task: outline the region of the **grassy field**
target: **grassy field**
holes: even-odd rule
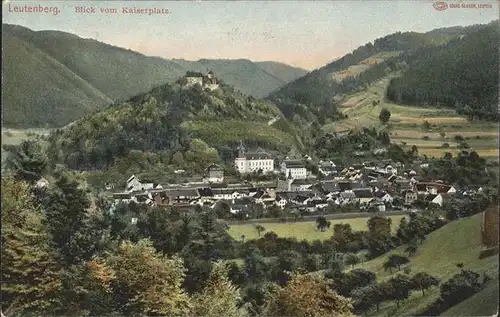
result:
[[[38,135],[45,135],[49,134],[52,129],[44,129],[40,128],[36,129],[10,129],[2,128],[2,145],[6,144],[11,145],[16,145],[20,144],[24,140],[34,138]]]
[[[470,122],[465,118],[458,115],[451,109],[443,109],[406,106],[384,102],[385,90],[391,78],[387,77],[369,86],[366,90],[345,96],[341,106],[343,113],[349,117],[340,121],[325,125],[323,130],[330,132],[346,129],[361,129],[365,127],[374,127],[378,129],[389,129],[392,141],[405,147],[409,148],[413,145],[417,146],[420,154],[424,154],[430,157],[441,157],[446,152],[456,153],[460,151],[454,139],[456,135],[461,135],[473,150],[477,151],[480,156],[498,159],[498,141],[499,133],[497,124],[490,122]],[[382,108],[388,109],[392,113],[388,126],[380,123],[378,116]],[[449,143],[449,148],[441,147],[445,143]],[[372,101],[381,101],[374,107]]]
[[[419,248],[416,254],[411,257],[408,265],[411,269],[411,274],[423,271],[438,277],[443,281],[445,281],[461,270],[455,265],[462,262],[465,268],[488,274],[496,281],[483,290],[485,296],[493,297],[498,291],[498,256],[493,256],[480,260],[478,256],[481,248],[481,213],[471,217],[455,221],[428,235],[427,239]],[[382,305],[380,312],[372,311],[373,316],[403,316],[413,315],[426,308],[426,306],[438,298],[439,294],[439,287],[427,291],[425,297],[419,292],[414,292],[409,299],[403,302],[398,309],[395,303],[387,302]],[[362,268],[376,273],[379,281],[383,281],[399,273],[397,272],[390,273],[383,270],[382,265],[391,254],[403,254],[404,246],[392,251],[386,255],[364,263]],[[478,295],[474,298],[469,299],[468,312],[477,316],[484,302],[483,297]],[[457,316],[461,307],[450,308],[451,313],[447,316]],[[485,315],[491,315],[494,311],[483,311]]]
[[[312,241],[317,239],[322,240],[329,239],[332,235],[332,228],[323,232],[316,230],[316,221],[305,221],[307,222],[285,223],[266,223],[261,225],[266,229],[261,235],[271,231],[276,233],[279,237],[294,237],[298,240],[304,240]],[[239,224],[237,225],[231,225],[229,229],[229,233],[235,240],[241,240],[241,236],[244,235],[246,240],[251,239],[256,239],[259,237],[254,224]],[[367,222],[369,217],[364,218],[359,218],[335,220],[331,220],[331,226],[332,226],[338,223],[349,223],[353,230],[367,230]],[[402,217],[405,216],[391,216],[392,220],[393,230],[396,230]]]

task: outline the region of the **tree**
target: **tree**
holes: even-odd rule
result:
[[[391,288],[391,293],[389,294],[389,298],[396,301],[398,309],[401,301],[402,301],[408,298],[411,290],[412,290],[412,283],[408,276],[402,275],[398,275],[395,277],[391,278],[388,282]]]
[[[318,254],[307,254],[304,260],[304,269],[308,272],[314,272],[320,270],[322,267],[321,260],[321,256]]]
[[[17,179],[35,183],[40,178],[47,168],[47,159],[43,154],[39,143],[35,141],[23,141],[16,150],[7,157],[6,165],[13,171]]]
[[[80,263],[91,258],[96,252],[103,233],[99,225],[87,211],[90,206],[90,202],[84,190],[81,188],[76,180],[71,179],[66,175],[61,175],[56,182],[54,190],[49,193],[44,205],[50,231],[51,231],[53,244],[58,251],[62,263],[67,266]]]
[[[152,242],[155,249],[167,255],[173,255],[177,250],[177,243],[175,235],[175,227],[169,218],[169,215],[162,208],[154,207],[147,210],[143,219],[137,223],[137,226],[140,236],[144,238],[149,238]]]
[[[273,289],[269,297],[267,306],[263,315],[268,316],[284,316],[297,317],[301,316],[320,317],[328,316],[353,317],[351,300],[339,295],[333,291],[324,278],[308,275],[292,275],[288,284],[284,287],[278,287]]]
[[[102,259],[96,258],[80,265],[75,265],[62,271],[62,282],[63,286],[60,297],[63,304],[57,313],[61,315],[74,316],[81,316],[85,315],[94,316],[107,316],[116,312],[115,305],[112,294],[111,283],[115,276],[113,270],[106,266]]]
[[[291,250],[280,252],[280,253],[276,262],[276,272],[274,272],[274,278],[278,283],[280,285],[284,285],[288,280],[288,272],[294,272],[302,268],[302,256],[298,252]]]
[[[320,216],[316,218],[317,229],[323,232],[325,229],[329,227],[329,224],[327,220],[324,216]]]
[[[382,123],[386,124],[389,120],[391,116],[391,112],[388,109],[384,108],[383,108],[380,113],[379,115],[379,119]]]
[[[183,167],[185,163],[183,154],[181,152],[177,151],[172,157],[172,164],[177,167],[180,168],[182,168]]]
[[[373,272],[362,269],[353,269],[351,271],[333,276],[333,280],[335,285],[336,290],[340,295],[349,297],[352,291],[357,288],[372,284],[376,282],[376,276]]]
[[[258,232],[258,236],[260,237],[262,232],[266,231],[265,230],[265,229],[262,225],[258,224],[259,225],[255,225],[254,227],[257,232]]]
[[[360,259],[356,254],[352,253],[347,253],[344,257],[344,262],[346,265],[350,265],[353,269],[356,264],[360,263]]]
[[[260,249],[254,249],[244,260],[244,264],[243,269],[245,274],[248,281],[253,281],[254,283],[258,283],[267,280],[269,276],[269,266],[259,250]]]
[[[243,309],[238,308],[239,292],[237,288],[228,280],[228,268],[224,262],[216,262],[213,267],[212,271],[201,293],[195,294],[192,299],[192,306],[191,314],[195,316],[220,317],[218,316],[238,317],[246,315]]]
[[[401,265],[408,263],[409,263],[409,259],[407,257],[395,254],[394,254],[389,257],[388,262],[392,263],[393,264],[392,267],[397,267],[399,272],[400,268],[401,270]]]
[[[414,254],[418,249],[417,243],[414,241],[412,241],[412,242],[408,244],[404,251],[408,253],[408,256],[410,256]]]
[[[341,252],[346,252],[348,248],[349,242],[353,241],[352,240],[353,234],[350,224],[344,224],[340,223],[342,224],[335,224],[333,228],[333,234],[332,241],[334,241],[337,247],[337,250]]]
[[[2,286],[1,291],[3,312],[24,315],[33,312],[40,314],[50,315],[57,301],[61,285],[58,266],[52,250],[49,245],[51,238],[45,223],[44,215],[32,199],[30,187],[27,183],[10,179],[2,179],[1,187],[2,199],[2,216],[1,271]]]
[[[411,280],[415,289],[423,291],[422,292],[423,296],[425,296],[425,291],[433,286],[435,286],[439,285],[439,279],[425,272],[419,272],[412,277]]]
[[[142,239],[136,245],[127,240],[119,246],[117,252],[105,260],[106,265],[113,271],[115,277],[111,283],[113,293],[122,314],[167,314],[172,315],[187,314],[191,308],[188,296],[183,292],[182,283],[184,276],[184,269],[183,262],[179,257],[167,258],[157,253],[150,240]]]
[[[447,281],[441,285],[440,290],[441,297],[450,307],[460,302],[469,297],[475,293],[479,290],[481,286],[480,279],[480,275],[474,271],[463,269],[461,272],[455,275]]]
[[[383,265],[384,271],[388,271],[389,270],[392,275],[392,269],[397,267],[396,266],[393,262],[392,262],[388,260],[383,263]]]
[[[371,285],[360,288],[354,289],[351,294],[351,297],[353,301],[353,308],[355,312],[361,312],[365,314],[365,316],[368,316],[367,311],[371,309],[374,305],[374,303],[372,297],[373,293]]]

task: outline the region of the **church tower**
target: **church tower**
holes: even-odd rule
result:
[[[245,148],[243,144],[243,141],[240,141],[240,145],[238,147],[238,158],[245,158],[246,154],[246,152]]]
[[[239,173],[243,174],[248,172],[247,169],[248,169],[246,155],[246,151],[242,141],[240,141],[240,144],[237,149],[238,149],[238,154],[236,158],[235,159],[235,167],[238,171]]]

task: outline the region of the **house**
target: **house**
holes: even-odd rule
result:
[[[305,195],[298,194],[290,201],[293,203],[300,205],[306,205],[310,198],[309,196]]]
[[[132,193],[130,192],[144,191],[156,189],[160,189],[164,188],[160,185],[156,183],[150,182],[142,182],[134,175],[132,175],[127,181],[126,187],[126,191]]]
[[[276,203],[276,205],[282,209],[284,209],[287,204],[289,201],[286,195],[278,194],[277,194],[275,199]]]
[[[310,180],[304,179],[292,179],[294,180],[290,180],[290,189],[289,187],[288,191],[310,191],[315,182]]]
[[[373,195],[371,189],[367,188],[363,188],[359,189],[354,189],[352,190],[354,194],[357,201],[362,205],[366,205],[372,201],[373,199]]]
[[[417,192],[419,195],[428,194],[434,194],[432,195],[441,194],[449,194],[451,195],[456,194],[456,190],[453,186],[444,184],[441,182],[420,182],[416,184]]]
[[[424,200],[431,203],[436,204],[440,206],[442,206],[443,202],[443,195],[439,194],[430,194],[426,196],[425,196]]]
[[[199,203],[202,204],[209,203],[213,203],[216,199],[214,196],[214,194],[211,188],[198,188],[198,192],[200,197],[199,199]]]
[[[347,191],[345,192],[341,192],[338,199],[338,203],[342,205],[356,203],[357,201],[356,195],[351,191]]]
[[[267,153],[263,152],[251,153],[247,153],[245,148],[242,142],[240,142],[240,146],[238,148],[238,156],[235,160],[235,167],[237,171],[241,174],[246,174],[260,171],[265,174],[274,172],[274,158]]]
[[[340,181],[339,183],[338,181],[338,186],[341,192],[349,190],[357,189],[362,188],[362,186],[361,182],[357,181]]]
[[[387,153],[388,150],[384,148],[376,148],[378,149],[374,149],[372,153],[377,156],[381,155],[385,155],[383,154]]]
[[[45,188],[49,186],[49,184],[48,180],[42,177],[35,183],[35,187],[38,188]]]
[[[115,204],[124,203],[129,203],[136,200],[134,200],[132,199],[132,195],[129,193],[114,193],[113,196],[114,202]]]
[[[333,161],[321,161],[319,162],[318,171],[319,173],[324,176],[336,175],[337,173],[337,168]]]
[[[307,177],[307,171],[305,165],[302,161],[298,160],[286,160],[282,162],[281,167],[281,171],[287,178],[296,179],[306,179]]]
[[[186,188],[184,189],[166,190],[165,193],[169,200],[170,204],[174,205],[178,205],[189,204],[194,201],[197,201],[200,197],[200,195],[197,189]]]
[[[378,212],[385,212],[386,210],[386,206],[383,202],[379,201],[380,202],[374,202],[372,206],[375,207]]]
[[[384,203],[392,203],[393,199],[393,197],[388,193],[384,191],[379,190],[374,193],[374,197],[379,201],[380,201]]]
[[[207,167],[206,172],[205,170],[206,176],[206,180],[211,183],[222,183],[224,180],[224,169],[219,165],[214,163]]]
[[[457,191],[454,187],[450,185],[441,184],[437,186],[437,193],[440,194],[447,194],[452,195],[457,193]]]
[[[407,190],[412,189],[413,187],[409,179],[398,179],[400,178],[393,180],[393,187],[397,192],[401,192]]]
[[[409,189],[408,190],[404,190],[401,194],[404,201],[404,204],[409,205],[410,205],[418,199],[418,196],[416,191]]]
[[[317,211],[318,209],[320,210],[325,208],[328,207],[328,203],[327,199],[324,198],[316,195],[317,196],[312,197],[309,201],[315,208]]]
[[[334,181],[330,181],[326,182],[323,182],[321,185],[322,188],[324,193],[326,194],[331,193],[335,193],[340,192],[340,187],[338,182]]]

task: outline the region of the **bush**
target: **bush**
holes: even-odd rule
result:
[[[443,143],[441,147],[444,148],[449,148],[450,147],[449,143]]]
[[[423,136],[422,139],[425,140],[429,140],[430,139],[429,136]]]
[[[441,297],[446,304],[450,307],[457,304],[462,301],[471,296],[479,290],[481,286],[480,278],[479,274],[473,271],[467,270],[462,270],[462,272],[455,275],[443,284],[441,286]]]

